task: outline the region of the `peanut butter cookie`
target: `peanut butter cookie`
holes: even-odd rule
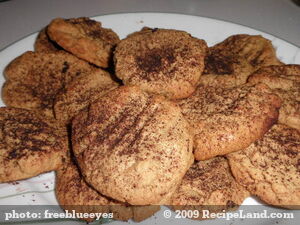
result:
[[[86,181],[103,194],[119,201],[126,202],[133,205],[164,204],[176,189],[185,173],[193,162],[192,146],[193,140],[189,125],[181,113],[180,108],[173,103],[166,100],[161,96],[153,96],[141,91],[138,87],[124,86],[113,90],[78,114],[72,121],[72,142],[76,158]]]
[[[194,143],[194,155],[197,160],[206,160],[218,155],[223,155],[232,152],[240,150],[248,146],[257,139],[261,138],[268,129],[277,121],[279,108],[281,104],[281,100],[278,96],[271,94],[271,90],[266,85],[261,84],[253,86],[245,85],[229,88],[199,86],[194,94],[188,98],[178,101],[178,105],[180,106],[185,117],[194,128],[195,132]]]
[[[19,180],[33,177],[45,172],[59,169],[62,165],[67,155],[68,147],[67,142],[67,135],[65,131],[52,121],[48,120],[33,112],[23,109],[2,107],[0,110],[0,147],[1,151],[0,160],[0,182],[6,182]]]
[[[195,162],[185,175],[180,186],[172,197],[172,207],[177,210],[188,210],[195,209],[199,211],[199,217],[193,219],[203,219],[201,212],[205,209],[210,210],[210,212],[221,212],[224,210],[231,210],[242,204],[243,201],[249,196],[249,192],[241,185],[237,183],[231,173],[227,159],[222,157],[216,157],[207,161]]]
[[[37,53],[28,51],[15,59],[6,67],[5,72],[6,81],[3,87],[2,92],[3,100],[7,106],[22,108],[39,111],[50,117],[53,117],[53,105],[56,94],[68,84],[72,80],[80,75],[92,73],[98,69],[70,54],[65,52],[47,53],[41,52]]]
[[[100,22],[95,21],[85,17],[78,18],[67,19],[57,18],[52,20],[48,27],[47,32],[50,38],[67,51],[68,51],[80,58],[101,67],[106,68],[109,66],[113,51],[115,45],[119,42],[119,38],[117,34],[113,31],[111,29],[103,28]]]
[[[278,124],[273,126],[265,135],[261,140],[259,140],[252,144],[246,149],[233,153],[227,155],[232,172],[238,183],[239,183],[248,189],[251,193],[256,195],[265,202],[269,204],[286,208],[295,208],[300,209],[300,175],[299,171],[300,153],[300,134],[298,130],[288,127],[285,125]]]
[[[116,75],[122,80],[125,85],[137,85],[142,89],[150,92],[163,95],[171,99],[178,99],[187,97],[193,93],[195,89],[204,68],[204,59],[207,48],[205,41],[193,37],[188,33],[183,31],[163,29],[152,29],[148,28],[133,34],[124,39],[117,45],[114,57]]]

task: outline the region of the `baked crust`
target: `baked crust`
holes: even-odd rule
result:
[[[271,41],[259,35],[237,34],[239,35],[233,35],[221,42],[209,48],[205,60],[205,68],[202,76],[200,77],[199,84],[213,86],[226,87],[231,88],[240,85],[245,84],[249,75],[253,72],[262,67],[272,65],[283,65],[277,58],[275,49],[272,45]]]
[[[281,99],[276,95],[272,94],[270,89],[264,84],[256,85],[244,85],[231,88],[204,86],[199,85],[194,94],[188,98],[181,100],[177,102],[181,108],[184,116],[189,122],[193,126],[195,135],[194,140],[194,151],[195,159],[200,160],[204,160],[209,159],[218,155],[224,155],[228,153],[240,150],[248,146],[256,140],[262,137],[273,124],[277,122],[278,116],[278,111],[281,105]]]
[[[300,177],[299,173],[300,151],[300,134],[298,130],[279,124],[273,126],[265,135],[262,139],[257,141],[244,150],[227,155],[232,172],[238,183],[239,183],[248,189],[250,193],[256,195],[268,204],[288,208],[300,208]]]
[[[72,121],[72,142],[75,154],[82,172],[88,182],[102,194],[123,202],[127,202],[133,205],[164,204],[175,190],[193,160],[192,147],[193,140],[189,125],[183,117],[179,109],[174,103],[170,102],[159,96],[152,96],[135,87],[123,86],[112,91],[93,104],[87,109],[78,114]]]
[[[59,169],[63,164],[68,155],[68,145],[67,134],[65,130],[53,121],[42,117],[38,114],[28,110],[22,109],[2,107],[0,110],[0,138],[0,147],[1,151],[0,160],[1,165],[0,170],[0,182],[9,182],[33,177],[45,172]]]
[[[215,212],[223,212],[223,210],[231,210],[238,207],[250,194],[243,186],[237,183],[231,173],[227,159],[223,157],[216,157],[209,160],[194,163],[185,175],[179,187],[172,197],[172,208],[175,210],[199,210],[199,217],[194,219],[202,219],[202,210],[210,210],[210,213]]]
[[[280,109],[278,122],[287,125],[296,129],[300,130],[300,65],[291,65],[273,66],[265,67],[255,72],[249,77],[248,82],[251,83],[263,83],[269,86],[273,91],[275,93],[280,96],[283,101],[282,107]]]
[[[203,73],[199,80],[199,84],[206,86],[212,86],[227,87],[229,88],[241,85],[246,83],[249,75],[254,71],[254,67],[243,57],[233,54],[231,55],[218,50],[216,51],[213,50],[213,47],[210,47],[205,58],[205,68]]]
[[[78,57],[96,65],[105,68],[109,67],[112,56],[113,50],[115,46],[119,41],[118,35],[113,31],[111,29],[103,28],[101,23],[90,19],[86,17],[82,17],[78,18],[74,18],[68,19],[57,18],[51,21],[51,22],[48,26],[47,32],[50,38],[60,46],[73,54]]]
[[[130,35],[119,43],[116,48],[114,58],[116,74],[123,82],[126,85],[137,85],[142,89],[149,92],[163,95],[171,99],[178,99],[187,97],[193,93],[204,68],[204,59],[207,49],[205,41],[193,37],[186,32],[182,31],[166,29],[156,29],[144,28],[143,30]]]
[[[53,105],[56,94],[75,78],[80,75],[92,73],[98,69],[68,53],[61,51],[53,53],[35,52],[28,51],[15,59],[7,66],[4,73],[6,78],[2,91],[2,98],[6,105],[10,107],[15,107],[38,111],[50,117],[53,117]]]
[[[89,104],[97,100],[110,91],[119,86],[119,84],[112,79],[109,73],[100,69],[98,69],[93,72],[88,74],[84,74],[79,76],[75,78],[69,83],[56,95],[54,103],[54,108],[55,118],[61,122],[65,124],[69,124],[72,118],[76,115],[83,109],[89,106]]]
[[[276,51],[272,44],[272,42],[260,35],[236,34],[238,35],[233,35],[225,39],[223,42],[219,43],[212,47],[212,51],[220,51],[224,54],[231,55],[236,55],[244,58],[253,66],[255,70],[265,66],[276,65],[282,65],[283,63],[279,61],[276,55]]]
[[[62,50],[62,48],[50,39],[47,33],[47,27],[44,27],[39,33],[36,39],[34,44],[34,48],[35,52],[41,52],[54,53],[60,50]]]

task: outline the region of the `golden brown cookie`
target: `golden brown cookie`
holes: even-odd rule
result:
[[[240,57],[237,55],[224,54],[220,51],[213,51],[212,46],[209,50],[205,58],[205,68],[203,73],[199,80],[199,84],[206,86],[211,86],[228,87],[228,88],[237,86],[246,83],[249,75],[254,71],[254,67],[243,57]]]
[[[1,151],[0,160],[0,182],[6,182],[19,180],[33,177],[45,172],[55,170],[62,166],[67,154],[68,148],[67,134],[56,124],[53,121],[47,120],[34,112],[22,109],[2,107],[0,110],[0,147]]]
[[[172,207],[176,210],[187,210],[191,209],[199,211],[199,215],[196,219],[204,219],[201,213],[203,209],[208,209],[212,212],[221,212],[224,210],[230,210],[242,204],[243,201],[249,196],[249,192],[242,186],[237,183],[231,173],[227,159],[223,157],[217,157],[205,161],[195,162],[185,175],[180,186],[172,197]]]
[[[77,115],[72,122],[72,143],[76,157],[85,179],[96,189],[103,194],[120,201],[135,205],[162,204],[168,201],[167,197],[176,189],[185,173],[193,162],[192,145],[193,141],[189,126],[182,114],[179,107],[160,96],[153,96],[141,91],[138,87],[124,86],[113,90],[94,103],[88,108]]]
[[[54,41],[60,46],[78,57],[96,65],[105,68],[109,66],[112,55],[113,50],[115,46],[119,41],[118,35],[113,31],[111,29],[103,28],[100,22],[95,21],[85,17],[78,18],[67,19],[57,18],[52,20],[48,27],[47,32],[50,38]]]
[[[158,211],[160,207],[154,206],[148,206],[136,207],[127,205],[108,198],[102,195],[85,182],[77,167],[73,162],[69,162],[64,168],[57,171],[56,176],[56,187],[55,191],[57,199],[60,205],[66,210],[70,211],[74,210],[79,213],[113,213],[112,217],[113,219],[126,221],[130,219],[137,221],[141,221],[151,216]],[[96,218],[86,218],[85,220],[89,222],[93,221]]]
[[[6,81],[3,87],[2,92],[3,100],[7,106],[36,110],[45,113],[48,117],[53,117],[53,102],[56,94],[68,84],[71,80],[80,75],[91,73],[98,70],[98,69],[68,53],[60,51],[61,52],[52,53],[32,52],[28,51],[15,59],[6,67],[5,72]]]
[[[57,51],[61,50],[63,49],[50,39],[46,31],[47,30],[47,26],[46,28],[42,29],[39,33],[35,41],[34,46],[35,52],[44,52],[53,53]]]
[[[109,213],[109,200],[105,197],[101,195],[92,188],[86,184],[84,180],[81,176],[77,168],[73,163],[69,162],[61,169],[56,172],[56,181],[55,192],[57,200],[61,207],[66,210],[70,211],[74,210],[79,213]],[[86,218],[86,221],[90,222],[94,220],[93,218]],[[130,214],[128,219],[131,218]]]
[[[296,129],[300,130],[300,65],[291,65],[273,66],[265,67],[253,73],[248,79],[249,83],[259,83],[259,82],[267,84],[276,94],[282,98],[283,102],[282,106],[279,113],[279,123],[285,124]]]
[[[150,92],[163,95],[171,99],[178,99],[187,97],[193,93],[204,68],[204,59],[207,48],[205,41],[193,37],[188,33],[183,31],[163,29],[151,29],[147,28],[133,34],[122,40],[116,47],[114,58],[116,74],[123,82],[126,85],[137,85],[142,89]]]
[[[113,80],[108,72],[98,69],[94,73],[84,74],[75,78],[75,79],[66,85],[62,91],[56,95],[54,106],[55,118],[64,123],[69,123],[72,118],[81,110],[86,107],[91,103],[99,98],[114,88],[118,87],[118,83]]]
[[[279,108],[281,104],[281,100],[278,96],[271,94],[271,90],[266,85],[261,84],[253,86],[245,85],[229,88],[199,86],[194,94],[188,98],[178,101],[178,105],[180,106],[185,117],[193,127],[195,131],[194,144],[194,155],[197,160],[206,160],[218,155],[223,155],[232,152],[240,150],[248,146],[257,139],[261,138],[268,129],[277,121]]]
[[[233,35],[229,37],[222,42],[217,44],[210,49],[213,51],[219,51],[223,54],[232,55],[236,55],[236,56],[245,58],[255,69],[255,70],[265,66],[274,65],[282,65],[282,63],[277,59],[276,52],[273,46],[271,41],[267,39],[260,35],[236,34],[238,35]]]
[[[300,209],[300,175],[299,171],[300,153],[300,134],[298,130],[279,124],[273,126],[265,135],[262,139],[257,141],[244,150],[227,155],[232,172],[238,183],[246,187],[251,193],[256,195],[265,202],[269,204],[286,208],[296,208]]]

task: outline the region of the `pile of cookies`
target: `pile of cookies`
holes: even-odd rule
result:
[[[151,28],[146,27],[121,40],[113,30],[102,27],[101,23],[88,18],[58,19],[54,20],[38,34],[35,44],[35,51],[26,52],[12,61],[5,70],[6,81],[2,89],[2,97],[7,107],[0,108],[0,136],[1,154],[0,183],[29,178],[48,171],[56,170],[56,197],[62,208],[79,212],[114,212],[114,219],[142,221],[157,212],[162,204],[174,209],[209,209],[215,212],[235,209],[250,195],[256,195],[267,204],[287,208],[300,208],[300,65],[286,65],[278,60],[271,42],[262,36],[242,34],[234,35],[209,48],[205,41],[179,30]]]

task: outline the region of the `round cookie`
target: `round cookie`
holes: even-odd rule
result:
[[[0,182],[9,182],[33,177],[45,172],[55,170],[61,167],[67,155],[68,147],[67,135],[65,131],[57,125],[54,121],[46,120],[34,112],[23,109],[2,107],[0,110],[0,147],[1,151],[0,160]]]
[[[201,213],[203,209],[208,209],[212,212],[221,212],[224,210],[230,210],[235,208],[239,205],[249,196],[249,192],[242,186],[237,183],[231,173],[227,159],[222,157],[216,157],[209,160],[194,163],[185,175],[179,187],[172,197],[172,208],[176,210],[199,210],[199,217],[193,219],[204,219]]]
[[[236,55],[224,54],[220,51],[214,51],[210,48],[205,58],[205,68],[203,73],[199,80],[199,84],[206,86],[213,86],[228,87],[228,88],[237,86],[246,83],[248,77],[254,70],[253,66],[243,57],[240,57]]]
[[[113,212],[113,219],[126,221],[132,218],[133,220],[137,221],[141,221],[151,216],[161,208],[158,206],[140,206],[142,207],[129,206],[124,204],[108,198],[102,195],[85,182],[77,167],[73,162],[68,162],[65,167],[57,171],[56,176],[56,186],[55,191],[57,199],[60,205],[66,210],[70,211],[74,210],[79,213],[106,213]],[[84,220],[91,222],[96,218],[87,218]]]
[[[72,122],[72,143],[75,155],[86,181],[101,193],[114,199],[134,205],[164,204],[179,184],[186,171],[193,162],[192,145],[193,141],[189,126],[182,114],[179,107],[160,96],[153,96],[141,91],[138,87],[124,86],[112,91],[95,102],[76,116]]]
[[[6,67],[5,72],[6,81],[2,90],[2,96],[3,100],[7,106],[36,110],[45,113],[48,117],[53,117],[53,107],[54,99],[57,93],[76,77],[80,75],[91,73],[98,70],[98,69],[68,53],[60,51],[55,53],[47,53],[39,52],[39,53],[28,51],[15,59]]]
[[[279,108],[281,104],[281,100],[278,96],[271,94],[271,90],[267,86],[262,84],[252,86],[248,85],[244,85],[231,88],[226,88],[206,86],[198,86],[197,90],[190,97],[176,102],[181,107],[182,112],[185,117],[193,127],[195,135],[194,140],[194,155],[197,160],[206,160],[218,155],[223,155],[232,152],[240,150],[248,146],[257,139],[261,138],[268,129],[277,121]]]
[[[247,188],[250,192],[269,204],[286,208],[295,208],[300,209],[300,175],[299,171],[300,153],[300,134],[298,130],[279,124],[273,126],[265,135],[262,139],[257,141],[244,150],[233,153],[227,155],[233,175],[239,183]]]
[[[283,101],[282,107],[280,109],[278,122],[300,130],[300,65],[294,65],[290,64],[290,65],[275,66],[271,66],[262,68],[255,72],[249,77],[248,82],[251,83],[264,83],[268,85],[273,91],[275,93],[280,96]]]
[[[60,46],[78,57],[96,65],[105,68],[109,66],[113,51],[115,45],[119,42],[119,38],[117,34],[113,31],[111,29],[103,28],[100,22],[95,21],[85,17],[78,18],[67,19],[57,18],[52,20],[48,27],[47,32],[50,38],[54,41]]]
[[[81,110],[86,107],[91,103],[99,98],[114,88],[118,87],[118,82],[113,81],[109,73],[103,70],[99,69],[96,72],[82,75],[76,78],[65,86],[63,90],[59,92],[56,96],[54,104],[54,108],[55,118],[61,122],[66,124]]]
[[[43,29],[39,32],[39,33],[34,44],[34,48],[35,52],[44,52],[53,53],[57,51],[62,50],[62,48],[55,43],[56,42],[51,41],[46,32],[47,28],[47,27]]]
[[[254,68],[256,70],[262,67],[272,65],[282,65],[282,63],[277,59],[276,52],[273,46],[271,41],[267,39],[260,35],[236,34],[238,35],[233,35],[229,37],[222,42],[217,44],[210,49],[214,51],[219,51],[225,54],[230,55],[234,55],[245,58]]]
[[[207,48],[205,41],[193,37],[188,33],[183,31],[163,29],[153,29],[147,28],[137,32],[120,41],[116,48],[114,57],[115,67],[117,77],[121,79],[125,85],[137,85],[142,89],[149,92],[163,95],[171,99],[178,99],[187,97],[193,93],[195,89],[204,68],[204,59]]]

